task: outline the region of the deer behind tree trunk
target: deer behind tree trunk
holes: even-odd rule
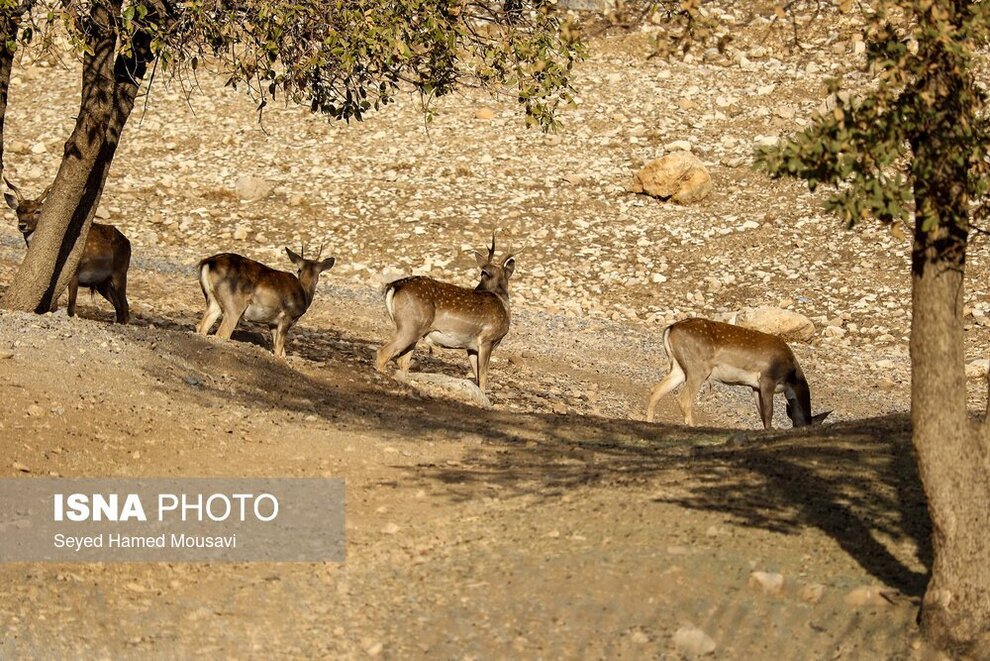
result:
[[[111,225],[93,223],[87,236],[82,257],[77,270],[72,276],[68,285],[68,315],[74,317],[79,286],[87,287],[103,296],[114,308],[117,323],[125,324],[129,322],[129,306],[126,296],[127,275],[131,254],[130,242],[118,229]],[[5,179],[9,192],[3,193],[8,206],[14,210],[18,219],[18,227],[28,247],[37,228],[44,201],[50,189],[46,189],[37,199],[25,199],[18,188]]]

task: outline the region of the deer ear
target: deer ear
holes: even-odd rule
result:
[[[824,420],[832,411],[831,410],[812,416],[810,423],[812,425],[820,425]]]
[[[336,261],[334,257],[330,257],[323,260],[320,264],[320,270],[321,272],[329,270],[334,266]]]
[[[477,251],[474,251],[473,254],[475,256],[477,263],[479,267],[483,267],[490,263],[488,257]]]
[[[514,257],[509,256],[503,263],[503,268],[507,276],[508,277],[512,275],[514,271],[515,265],[515,261]]]
[[[18,207],[18,199],[16,195],[10,192],[4,192],[4,197],[7,204],[10,208],[16,211]]]
[[[289,248],[285,246],[285,251],[290,260],[296,265],[302,267],[305,260],[302,257],[295,253]]]

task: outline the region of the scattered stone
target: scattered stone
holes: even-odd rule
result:
[[[44,414],[44,409],[40,406],[36,404],[32,404],[27,407],[26,412],[29,417],[39,417]]]
[[[775,573],[759,571],[755,571],[750,574],[748,583],[750,587],[756,587],[762,590],[765,594],[772,595],[779,595],[783,591],[784,581],[783,575],[779,573]]]
[[[813,323],[808,317],[796,312],[775,307],[766,306],[753,308],[743,308],[736,313],[732,322],[740,326],[776,335],[786,340],[808,341],[814,337],[816,331]]]
[[[395,371],[396,379],[428,394],[441,394],[485,408],[492,408],[491,401],[487,396],[474,382],[467,379],[453,377],[442,374],[418,372],[409,372]]]
[[[10,351],[2,350],[0,350],[0,360],[6,360],[11,359],[14,357],[14,353]]]
[[[682,151],[692,152],[692,143],[686,140],[677,140],[666,144],[664,148],[667,152]]]
[[[389,521],[381,530],[381,532],[388,535],[393,535],[397,533],[401,530],[401,527],[394,523]]]
[[[43,143],[39,142],[31,146],[30,151],[32,154],[37,155],[45,154],[47,151],[47,146]]]
[[[825,585],[815,583],[803,586],[799,593],[799,598],[808,603],[815,604],[819,603],[823,597],[825,592]]]
[[[255,201],[263,199],[269,196],[275,188],[275,184],[261,177],[250,175],[241,175],[236,180],[234,186],[234,191],[238,198],[244,201]]]
[[[31,469],[27,466],[19,462],[16,461],[12,463],[12,468],[17,471],[25,473],[30,473]]]
[[[676,649],[679,653],[690,658],[703,657],[714,653],[717,646],[714,640],[702,630],[692,626],[678,628],[673,637],[673,642]]]
[[[846,330],[840,326],[830,325],[825,327],[822,333],[824,337],[829,338],[840,338],[846,335]]]
[[[689,151],[677,151],[649,163],[635,175],[629,187],[630,192],[647,194],[651,196],[681,204],[689,204],[701,201],[710,193],[712,185],[710,173],[701,161]]]
[[[970,362],[965,366],[966,377],[969,379],[981,379],[986,378],[990,369],[990,359],[978,359]]]
[[[475,119],[487,121],[494,119],[496,114],[493,108],[487,107],[482,107],[475,110],[474,115]]]
[[[862,586],[854,589],[847,593],[844,598],[844,602],[849,606],[858,607],[888,605],[890,602],[883,597],[881,588],[877,586]]]

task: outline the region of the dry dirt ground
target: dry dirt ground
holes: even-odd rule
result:
[[[0,476],[335,476],[347,480],[347,560],[340,564],[9,564],[0,566],[0,657],[172,657],[177,656],[592,657],[679,658],[676,633],[695,626],[715,641],[715,658],[929,658],[913,624],[928,569],[928,522],[909,443],[907,334],[910,301],[905,240],[868,222],[848,232],[819,208],[824,198],[793,182],[771,181],[744,164],[758,141],[795,130],[824,100],[824,78],[852,66],[851,84],[863,84],[854,24],[834,15],[803,36],[802,49],[741,22],[731,49],[675,63],[647,60],[648,38],[638,33],[598,39],[575,76],[580,102],[562,113],[562,131],[547,137],[525,129],[513,104],[471,94],[443,100],[429,129],[410,98],[358,125],[327,124],[297,108],[269,108],[260,123],[249,98],[204,75],[187,100],[180,87],[157,88],[127,129],[100,214],[130,236],[134,248],[129,287],[133,324],[115,327],[108,304],[81,295],[80,316],[0,314]],[[502,246],[524,247],[512,284],[513,328],[492,362],[489,410],[414,389],[373,371],[373,352],[390,333],[378,293],[383,280],[412,271],[471,285],[475,269],[464,249],[480,246],[495,226]],[[711,316],[758,304],[781,305],[806,314],[820,326],[815,340],[794,346],[812,386],[815,409],[835,409],[829,425],[811,433],[758,431],[752,394],[716,386],[702,393],[697,410],[705,429],[682,429],[673,401],[664,402],[657,425],[642,423],[646,393],[666,368],[658,335],[664,324],[689,315]],[[339,263],[324,279],[313,307],[290,334],[288,364],[273,359],[267,334],[246,326],[227,344],[191,333],[203,306],[193,266],[212,252],[231,249],[288,269],[281,247],[326,242]],[[6,174],[24,189],[39,192],[51,179],[72,117],[76,77],[49,62],[25,60],[15,71],[7,127]],[[713,173],[715,193],[698,207],[675,207],[624,192],[632,172],[677,140],[687,140]],[[969,265],[967,356],[985,357],[988,253],[977,241]],[[10,282],[24,250],[11,213],[0,231],[0,287]],[[422,352],[414,369],[460,376],[467,372],[466,356]],[[264,177],[275,190],[261,201],[241,202],[233,188],[240,175]],[[751,581],[753,571],[782,574],[783,588],[769,592]],[[985,387],[973,379],[971,406],[984,406]],[[838,319],[845,335],[825,337],[824,323]]]

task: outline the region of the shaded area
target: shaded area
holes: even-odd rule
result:
[[[370,431],[413,442],[429,439],[448,441],[479,440],[456,465],[422,464],[407,470],[410,482],[440,483],[453,501],[483,497],[486,485],[496,485],[502,498],[524,495],[549,500],[586,485],[619,487],[650,483],[664,486],[656,501],[724,514],[729,522],[791,535],[809,527],[823,531],[875,578],[909,596],[922,595],[931,561],[930,525],[911,446],[908,416],[896,415],[810,429],[763,432],[689,428],[574,414],[564,415],[487,411],[454,401],[427,397],[373,370],[373,349],[378,342],[335,330],[308,330],[293,350],[305,358],[290,365],[275,360],[267,350],[236,342],[224,343],[186,333],[165,333],[158,340],[174,345],[165,352],[189,362],[161,361],[149,368],[174,397],[199,397],[204,391],[251,408],[276,408],[319,416],[341,429]],[[443,358],[430,358],[423,352],[429,367],[455,374],[462,367]]]

